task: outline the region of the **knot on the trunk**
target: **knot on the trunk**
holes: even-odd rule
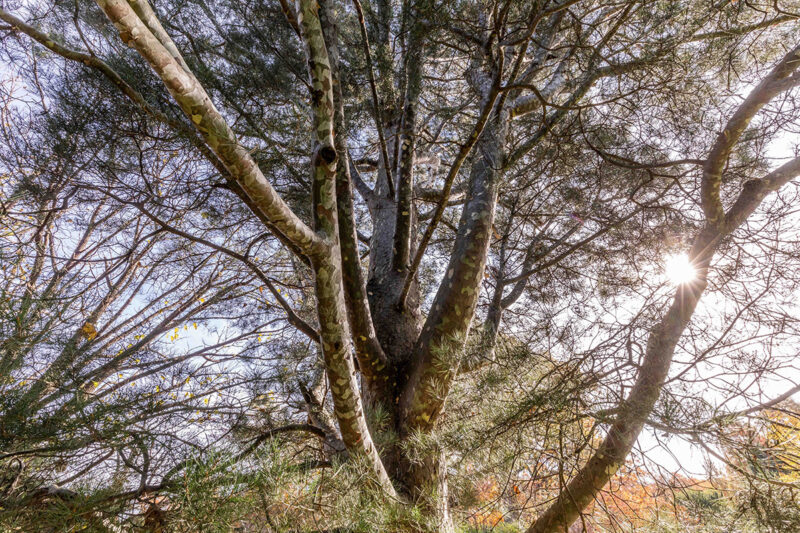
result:
[[[322,163],[326,165],[330,165],[337,161],[337,154],[334,148],[330,146],[326,145],[322,145],[317,149],[315,156],[315,164]]]

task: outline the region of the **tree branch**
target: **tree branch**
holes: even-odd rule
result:
[[[704,165],[701,186],[701,202],[705,216],[711,224],[720,226],[725,223],[725,214],[720,195],[723,171],[731,152],[751,120],[758,111],[780,93],[800,83],[800,76],[791,74],[800,66],[800,46],[797,46],[784,57],[748,96],[728,121],[722,132],[719,133],[711,149]]]
[[[390,161],[384,133],[384,127],[381,112],[380,100],[378,94],[375,79],[372,58],[365,20],[361,4],[359,0],[352,0],[357,13],[367,66],[368,76],[373,103],[373,111],[379,142],[381,156],[387,174],[388,196],[392,200],[395,195]]]
[[[323,242],[291,209],[266,179],[247,149],[239,143],[231,129],[217,110],[203,87],[186,66],[175,46],[158,22],[149,5],[141,0],[135,0],[136,11],[124,0],[97,0],[98,4],[119,30],[123,41],[135,48],[157,74],[182,110],[192,121],[209,146],[242,188],[275,227],[307,255],[324,253],[325,247]],[[137,12],[144,13],[144,20]]]
[[[337,156],[334,143],[335,104],[334,100],[332,70],[320,17],[320,6],[316,0],[298,0],[298,21],[307,59],[311,89],[313,134],[312,177],[312,196],[315,229],[331,243],[326,254],[312,255],[312,264],[315,274],[315,286],[323,355],[336,415],[345,445],[349,450],[363,454],[368,461],[379,485],[387,496],[396,498],[397,494],[373,442],[366,419],[351,351],[351,342],[343,287],[341,251],[338,241],[338,213],[335,176]]]
[[[406,274],[403,285],[397,304],[399,309],[404,309],[411,285],[430,241],[436,228],[442,217],[447,206],[453,183],[459,172],[461,167],[480,137],[494,109],[494,104],[499,94],[501,75],[498,69],[477,121],[468,139],[461,147],[453,162],[445,179],[440,199],[432,218],[428,225]]]

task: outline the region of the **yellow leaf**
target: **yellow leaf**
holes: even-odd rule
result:
[[[95,327],[92,323],[86,322],[81,329],[82,334],[89,340],[93,340],[97,335],[97,331]]]

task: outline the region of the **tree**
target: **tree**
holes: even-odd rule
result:
[[[275,316],[319,348],[297,350],[302,365],[319,364],[324,382],[302,380],[285,393],[308,417],[294,428],[320,439],[326,459],[343,455],[367,465],[372,481],[386,500],[412,510],[397,528],[451,531],[447,439],[440,439],[459,386],[474,395],[482,374],[505,364],[527,364],[521,400],[504,412],[487,412],[521,434],[542,429],[539,408],[552,400],[546,427],[557,427],[559,484],[527,532],[559,532],[577,520],[626,461],[645,425],[677,432],[704,427],[703,410],[688,415],[669,402],[717,354],[724,358],[732,328],[778,288],[794,288],[794,274],[772,270],[793,257],[787,250],[793,235],[787,188],[800,171],[800,158],[772,165],[764,146],[795,125],[800,51],[793,7],[725,2],[706,6],[696,2],[375,2],[367,5],[330,2],[163,2],[98,0],[97,7],[65,4],[2,11],[5,54],[28,71],[43,116],[18,119],[41,125],[44,144],[67,131],[103,127],[93,138],[82,131],[72,156],[57,144],[51,160],[74,162],[94,151],[75,179],[59,168],[25,198],[43,198],[31,211],[42,219],[25,229],[39,256],[21,239],[19,265],[45,261],[51,212],[83,191],[99,212],[134,212],[138,234],[121,236],[123,274],[99,276],[127,286],[149,245],[185,270],[186,292],[170,265],[165,289],[179,288],[180,302],[166,322],[142,322],[138,350],[207,308],[196,305],[199,295],[215,288],[214,305],[251,284],[268,290],[275,302],[275,313],[240,313],[228,306],[228,318],[252,338]],[[102,352],[78,352],[130,317],[108,306],[121,297],[112,281],[94,309],[71,323],[73,340],[62,353],[35,357],[18,352],[20,344],[39,350],[42,342],[30,332],[43,319],[23,285],[13,289],[23,298],[2,353],[8,372],[32,375],[32,386],[2,410],[4,424],[34,417],[55,379],[61,387],[55,415],[93,391],[84,380],[117,372],[128,351],[101,364]],[[665,243],[686,253],[697,278],[674,287],[671,304],[646,267]],[[742,305],[725,327],[688,328],[710,281],[717,298]],[[790,311],[751,320],[774,337],[796,335]],[[13,188],[29,183],[10,136],[4,167],[15,173]],[[676,349],[688,330],[690,362],[671,377]],[[764,289],[757,298],[736,284],[751,274]],[[593,421],[588,432],[567,433],[572,418]],[[28,213],[10,195],[4,215]],[[760,250],[753,241],[772,231],[773,247]],[[149,231],[186,252],[146,241]],[[751,399],[724,379],[725,394]],[[152,303],[161,299],[149,288],[136,291]],[[158,153],[179,159],[157,168]],[[130,442],[146,458],[150,443]],[[518,301],[533,310],[526,316],[513,308]],[[780,352],[763,369],[774,373]],[[569,464],[570,449],[585,459]],[[140,493],[159,490],[142,481]],[[272,257],[254,260],[255,248]],[[53,265],[51,280],[65,269]]]

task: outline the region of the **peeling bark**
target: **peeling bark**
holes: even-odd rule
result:
[[[378,340],[375,330],[367,296],[366,286],[360,262],[356,224],[353,211],[353,198],[351,174],[346,138],[346,129],[338,66],[338,34],[333,5],[325,1],[320,4],[320,18],[330,59],[334,109],[334,138],[335,148],[340,160],[336,168],[336,184],[338,231],[342,260],[342,271],[345,299],[352,336],[360,371],[365,380],[365,391],[372,397],[385,402],[391,397],[384,392],[390,373],[389,362]]]
[[[336,192],[336,175],[337,155],[334,144],[334,101],[332,73],[319,14],[320,7],[316,0],[297,0],[298,21],[305,46],[310,78],[314,132],[312,144],[312,199],[315,229],[324,237],[327,244],[327,253],[312,255],[322,350],[334,404],[334,410],[344,442],[349,450],[363,453],[367,458],[381,488],[388,496],[396,498],[396,493],[383,465],[379,452],[374,444],[367,424],[351,351],[351,341],[343,285],[341,251],[339,244],[338,212]]]

